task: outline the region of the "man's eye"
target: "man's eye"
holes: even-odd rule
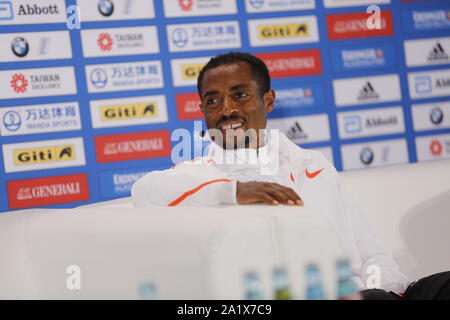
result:
[[[243,92],[239,92],[234,95],[238,98],[243,98],[248,96],[248,94]]]
[[[218,99],[214,98],[210,98],[206,100],[206,104],[209,105],[214,104],[218,102]]]

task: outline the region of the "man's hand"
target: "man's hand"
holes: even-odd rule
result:
[[[246,182],[244,183],[237,181],[237,202],[240,204],[253,204],[262,202],[271,205],[275,205],[282,204],[303,206],[304,203],[294,190],[276,183],[262,182]]]

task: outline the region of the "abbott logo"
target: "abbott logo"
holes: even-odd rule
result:
[[[359,133],[362,131],[362,127],[361,118],[359,115],[346,115],[344,118],[344,124],[345,132],[349,134],[354,134]]]
[[[14,19],[14,15],[11,1],[0,1],[0,21],[3,20],[12,20]]]
[[[430,76],[419,76],[415,77],[415,90],[417,94],[428,94],[432,92],[432,81]]]

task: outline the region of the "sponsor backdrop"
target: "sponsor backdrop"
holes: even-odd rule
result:
[[[262,58],[269,67],[277,94],[276,108],[270,115],[269,127],[278,128],[297,144],[322,151],[340,171],[446,158],[450,156],[450,2],[441,0],[126,0],[0,0],[0,174],[0,212],[40,206],[69,207],[127,196],[133,183],[147,172],[172,166],[171,151],[176,149],[178,157],[188,159],[200,153],[203,145],[198,133],[205,126],[194,125],[194,120],[201,120],[196,91],[196,79],[199,71],[212,55],[232,50],[251,52]],[[72,5],[77,5],[81,13],[81,29],[76,27]]]

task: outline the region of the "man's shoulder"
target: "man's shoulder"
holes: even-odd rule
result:
[[[317,150],[313,149],[304,148],[292,142],[289,138],[282,134],[280,134],[280,150],[283,155],[290,157],[294,157],[297,159],[302,159],[308,161],[320,160],[325,159],[323,153]]]

